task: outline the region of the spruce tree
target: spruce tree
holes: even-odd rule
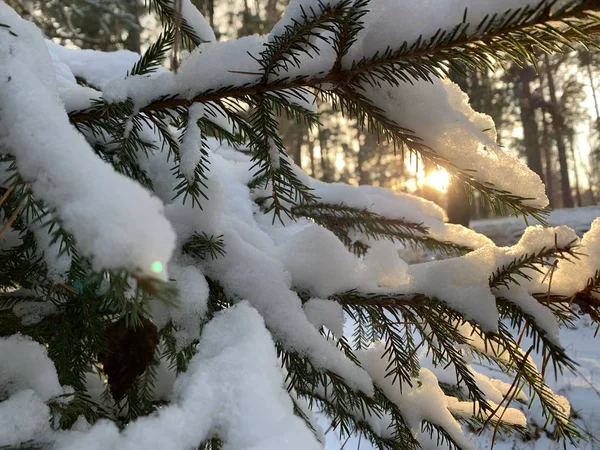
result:
[[[446,74],[486,70],[498,63],[534,64],[537,52],[556,52],[575,43],[594,46],[593,36],[600,28],[600,7],[596,0],[425,2],[393,0],[294,0],[269,34],[218,43],[208,23],[188,0],[147,0],[147,6],[162,18],[163,32],[133,65],[123,54],[70,50],[45,41],[38,29],[0,2],[0,123],[2,227],[0,231],[0,448],[117,449],[321,449],[324,435],[313,414],[319,410],[342,436],[357,434],[380,449],[474,448],[463,432],[467,426],[527,434],[526,418],[514,405],[536,399],[556,439],[577,442],[583,434],[571,420],[568,402],[547,386],[545,376],[574,368],[574,362],[558,340],[558,328],[585,314],[600,323],[600,219],[581,240],[568,227],[530,227],[514,247],[500,247],[469,229],[444,223],[441,209],[419,198],[374,187],[324,183],[310,178],[290,159],[278,130],[278,116],[310,125],[318,124],[314,98],[326,101],[381,139],[449,171],[456,181],[497,209],[544,221],[548,201],[540,178],[497,146],[492,120],[474,111],[458,87],[446,79]],[[470,364],[481,358],[512,377],[512,384],[488,379]],[[436,261],[409,265],[399,257],[399,250],[424,249],[440,256]],[[181,61],[168,71],[162,67],[164,60]],[[533,363],[533,354],[542,355],[542,365]]]

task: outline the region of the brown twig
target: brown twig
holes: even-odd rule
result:
[[[4,236],[3,235],[14,222],[18,216],[22,209],[25,203],[26,199],[26,197],[24,197],[20,202],[8,220],[3,226],[0,230],[0,237]]]

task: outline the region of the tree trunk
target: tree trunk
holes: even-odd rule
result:
[[[358,178],[358,185],[371,185],[371,178],[370,173],[365,167],[365,163],[374,152],[377,146],[377,139],[372,133],[366,132],[364,134],[364,144],[360,146],[357,156],[357,168],[356,170]]]
[[[553,128],[556,134],[556,138],[559,161],[561,180],[561,196],[563,208],[571,208],[574,206],[569,179],[569,172],[567,160],[567,153],[564,133],[565,133],[563,117],[559,109],[553,75],[548,56],[544,54],[545,58],[546,72],[550,98],[550,111],[552,118]]]
[[[573,160],[574,174],[575,189],[576,197],[576,203],[578,207],[582,207],[582,199],[580,191],[579,182],[577,162],[576,153],[574,142],[574,132],[571,130],[569,133],[569,144]]]
[[[324,131],[320,126],[318,132],[318,137],[320,145],[321,163],[322,175],[321,179],[326,182],[331,182],[333,179],[333,174],[331,170],[331,166],[328,155],[327,144],[327,140]]]
[[[554,208],[555,203],[554,200],[554,185],[552,165],[552,159],[549,135],[549,126],[547,120],[545,111],[542,111],[542,124],[543,128],[542,139],[542,146],[545,165],[545,175],[544,179],[550,208]]]
[[[468,227],[469,225],[471,213],[471,207],[469,199],[464,188],[456,179],[452,178],[449,184],[447,194],[447,205],[446,209],[448,218],[448,222],[462,225]],[[465,92],[469,92],[469,88],[467,78],[455,72],[450,72],[450,79],[456,83]]]
[[[311,173],[311,177],[316,178],[315,156],[314,153],[314,140],[309,139],[309,156]]]
[[[594,79],[591,67],[591,64],[589,60],[587,60],[585,65],[586,67],[589,80],[594,104],[596,117],[595,118],[595,123],[596,127],[600,132],[600,107],[598,101],[596,90],[594,83]]]
[[[531,89],[531,83],[535,75],[534,69],[531,65],[518,70],[519,78],[515,85],[515,94],[518,99],[520,111],[520,116],[523,128],[524,142],[526,152],[527,164],[531,170],[540,176],[543,181],[544,175],[542,165],[542,158],[539,140],[539,133],[535,115],[535,111]]]
[[[447,210],[448,222],[462,225],[469,228],[471,210],[471,206],[466,192],[463,186],[454,179],[452,179],[448,188],[447,197]]]

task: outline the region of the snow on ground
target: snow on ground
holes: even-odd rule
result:
[[[501,246],[514,244],[522,234],[527,226],[522,217],[509,217],[505,218],[477,220],[471,222],[470,227],[476,231],[485,235],[492,239],[497,245]],[[600,217],[600,206],[589,206],[573,209],[559,209],[554,211],[548,216],[547,221],[552,226],[566,225],[576,231],[580,236],[589,229],[591,223],[595,218]],[[538,223],[535,219],[531,219],[529,225],[534,225]]]

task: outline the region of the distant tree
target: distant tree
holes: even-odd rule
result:
[[[6,0],[6,3],[12,7],[24,17],[36,24],[48,39],[52,39],[62,44],[71,44],[81,48],[91,48],[106,51],[124,49],[140,52],[141,41],[140,36],[141,31],[140,16],[146,12],[143,0],[73,0],[67,2],[63,0]]]

